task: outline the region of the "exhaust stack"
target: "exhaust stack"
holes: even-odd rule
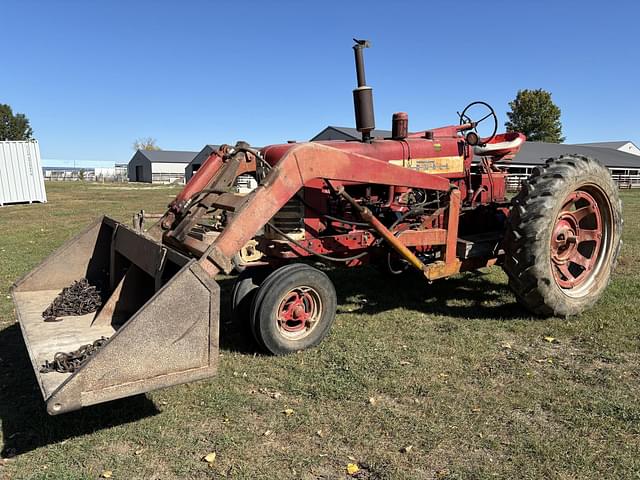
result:
[[[362,141],[369,143],[371,140],[371,132],[375,127],[375,120],[373,106],[373,99],[372,88],[366,85],[363,51],[364,48],[369,48],[371,43],[367,40],[361,40],[353,39],[357,43],[353,46],[355,57],[356,70],[358,87],[353,91],[356,128],[362,135]]]

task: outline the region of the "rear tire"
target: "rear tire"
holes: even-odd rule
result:
[[[268,352],[274,355],[284,355],[318,345],[327,334],[335,318],[337,303],[337,296],[333,284],[324,272],[305,264],[295,264],[280,268],[267,277],[258,290],[254,298],[251,311],[252,330],[257,342]]]
[[[617,189],[607,169],[595,159],[579,156],[563,156],[557,159],[549,159],[543,167],[536,167],[518,195],[513,200],[505,238],[505,261],[503,267],[509,278],[509,284],[519,302],[533,313],[544,316],[563,316],[576,315],[593,306],[603,293],[615,267],[621,246],[622,208]]]

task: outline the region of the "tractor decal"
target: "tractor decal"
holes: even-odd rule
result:
[[[462,172],[464,169],[464,158],[461,156],[447,156],[443,157],[423,158],[415,158],[403,160],[391,160],[390,163],[423,172],[433,174],[442,174],[458,172]]]

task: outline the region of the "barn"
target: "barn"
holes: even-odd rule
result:
[[[220,146],[208,144],[199,152],[196,155],[190,163],[186,166],[185,171],[185,178],[187,183],[204,162],[213,152],[218,150]]]
[[[173,183],[175,182],[184,183],[185,179],[185,168],[194,158],[198,152],[188,151],[152,150],[138,150],[133,156],[128,164],[128,177],[130,182],[163,183]]]

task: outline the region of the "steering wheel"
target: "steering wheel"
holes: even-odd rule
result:
[[[498,121],[497,116],[493,108],[488,103],[481,101],[476,101],[467,105],[461,113],[457,112],[460,118],[460,125],[468,123],[473,125],[472,131],[473,131],[478,139],[476,144],[483,145],[491,141],[496,135],[498,127]],[[480,137],[477,131],[477,126],[484,121],[493,117],[493,129],[491,135],[487,137],[481,138]],[[483,107],[489,112],[478,120],[476,122],[466,113],[476,105]]]

